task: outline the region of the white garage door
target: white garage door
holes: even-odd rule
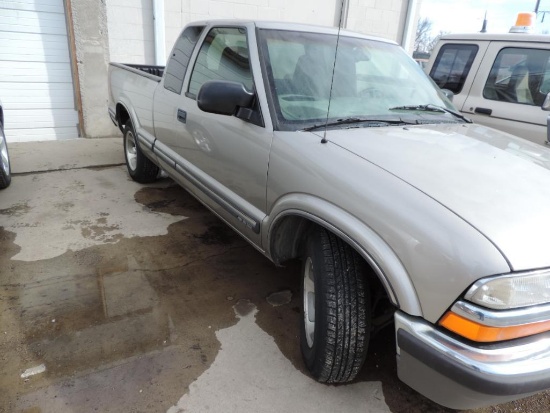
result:
[[[66,24],[63,0],[0,0],[0,99],[4,107],[6,136],[9,142],[66,139],[76,138],[78,134],[77,130],[78,116],[75,106]]]

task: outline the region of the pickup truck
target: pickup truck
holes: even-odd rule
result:
[[[425,69],[439,87],[449,90],[454,93],[453,102],[460,111],[475,122],[513,134],[540,144],[548,144],[548,123],[550,107],[550,47],[549,36],[525,33],[492,34],[480,33],[478,34],[455,34],[443,36],[436,46]]]
[[[280,23],[229,20],[198,22],[186,26],[177,40],[165,68],[111,64],[109,115],[122,132],[128,173],[137,182],[152,182],[162,169],[277,266],[295,258],[302,260],[301,282],[302,307],[300,344],[304,362],[313,377],[323,383],[341,383],[353,380],[365,362],[369,340],[382,326],[394,325],[399,379],[439,404],[459,409],[477,407],[512,400],[550,388],[550,214],[550,151],[540,145],[476,124],[463,117],[407,54],[395,43],[333,28]]]

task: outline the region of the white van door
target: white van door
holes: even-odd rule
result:
[[[541,106],[550,89],[550,45],[541,43],[503,42],[491,42],[476,75],[468,96],[461,110],[475,122],[495,128],[532,141],[542,145],[546,140],[546,132],[548,112],[542,110]]]
[[[426,72],[435,82],[440,88],[449,90],[454,93],[453,102],[458,109],[462,108],[472,86],[477,69],[481,64],[484,56],[489,45],[489,41],[480,41],[450,40],[438,44],[433,52],[434,59],[430,59]]]

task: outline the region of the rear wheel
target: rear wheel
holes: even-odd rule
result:
[[[6,140],[3,129],[3,126],[0,122],[0,189],[6,188],[10,185],[11,181],[11,168],[10,164],[8,148]]]
[[[303,316],[301,322],[301,351],[307,368],[317,381],[329,383],[344,383],[354,379],[364,363],[367,351],[371,324],[370,315],[370,297],[365,275],[365,263],[351,247],[333,234],[321,228],[317,228],[308,238],[304,255],[302,276]]]
[[[142,183],[149,183],[155,181],[159,172],[159,168],[150,160],[145,156],[139,147],[136,134],[132,123],[129,119],[124,127],[124,150],[126,163],[129,174],[134,181]]]

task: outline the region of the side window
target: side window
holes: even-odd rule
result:
[[[430,76],[440,88],[451,90],[454,94],[459,94],[462,90],[465,81],[471,68],[474,59],[478,51],[478,45],[456,44],[447,44],[442,46],[430,72]]]
[[[239,82],[243,84],[249,90],[253,90],[253,80],[249,60],[248,48],[245,29],[237,28],[214,28],[208,34],[201,46],[190,80],[188,94],[189,97],[195,98],[201,86],[206,82],[212,80],[225,80]]]
[[[164,88],[180,95],[185,74],[191,55],[201,33],[205,26],[192,26],[185,29],[184,31],[176,42],[167,66],[165,73]]]
[[[541,106],[547,94],[550,90],[550,69],[549,65],[550,51],[546,50],[519,48],[504,48],[498,54],[492,67],[483,91],[483,95],[486,99],[537,106]]]

